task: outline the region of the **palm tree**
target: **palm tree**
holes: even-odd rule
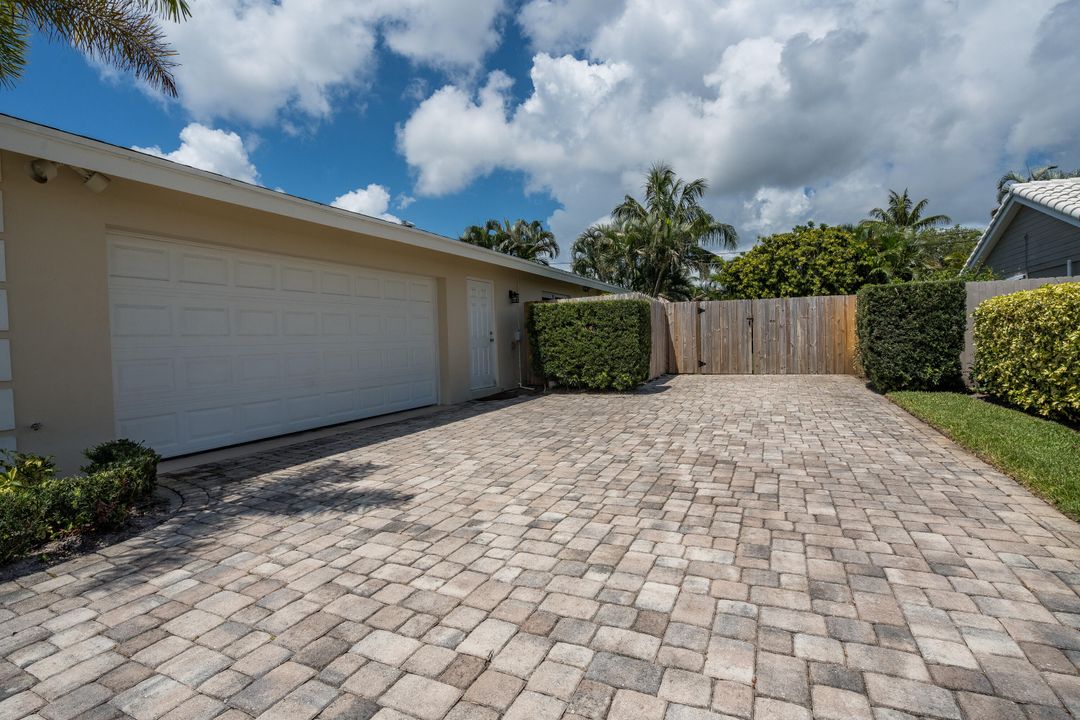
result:
[[[926,197],[914,203],[906,187],[902,194],[890,189],[887,208],[874,207],[869,213],[869,219],[863,223],[885,225],[894,228],[909,228],[915,231],[919,231],[951,223],[951,219],[945,215],[922,216],[929,202]]]
[[[176,64],[172,59],[176,54],[167,44],[159,20],[179,21],[191,16],[187,0],[0,0],[0,86],[11,87],[21,76],[26,64],[31,32],[35,30],[48,38],[65,42],[76,49],[125,71],[133,71],[137,77],[173,97],[178,93],[171,71]]]
[[[871,275],[875,282],[903,282],[920,279],[933,269],[940,249],[939,227],[952,223],[950,218],[943,214],[923,216],[929,202],[926,198],[914,201],[906,188],[901,194],[890,189],[887,208],[875,207],[868,213],[869,217],[860,223],[856,230],[859,235],[876,253],[876,266]]]
[[[1049,165],[1029,170],[1026,176],[1016,171],[1010,171],[999,178],[997,185],[997,201],[999,205],[1007,195],[1012,184],[1017,183],[1061,179],[1080,177],[1080,169],[1069,171],[1060,170],[1057,165]]]
[[[483,225],[473,225],[466,228],[460,239],[466,242],[545,265],[558,256],[560,249],[553,234],[538,220],[527,222],[522,218],[512,223],[507,219],[500,221],[491,218]]]
[[[613,210],[611,222],[589,227],[577,240],[572,250],[574,271],[586,273],[656,297],[682,298],[694,295],[694,281],[707,275],[717,258],[703,246],[714,243],[733,250],[739,237],[731,225],[720,222],[700,205],[707,188],[707,180],[701,178],[688,182],[679,178],[671,166],[665,163],[657,163],[650,168],[644,186],[645,197],[643,202],[629,195]]]
[[[504,252],[525,259],[547,265],[550,261],[558,256],[560,249],[553,233],[544,227],[540,221],[536,220],[527,223],[523,220],[519,220],[510,228],[509,243]]]
[[[574,273],[595,278],[603,282],[629,288],[635,284],[632,280],[633,259],[627,238],[620,227],[609,225],[591,225],[577,239],[571,249],[571,268]]]
[[[501,226],[499,222],[495,220],[489,220],[483,225],[472,225],[467,227],[461,236],[460,240],[467,243],[494,250],[499,242],[498,236]]]

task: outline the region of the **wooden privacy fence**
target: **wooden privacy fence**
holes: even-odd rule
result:
[[[856,362],[856,299],[855,295],[716,301],[668,302],[637,293],[562,300],[558,302],[599,301],[621,299],[642,299],[650,302],[652,326],[651,341],[650,380],[664,374],[859,374]],[[972,313],[979,303],[990,297],[1040,287],[1049,283],[1077,281],[1075,277],[967,282],[967,331],[961,360],[964,376],[967,380],[974,355]],[[526,349],[528,382],[538,383],[542,380],[531,367],[531,356]]]
[[[856,374],[855,355],[855,296],[823,296],[812,297],[670,303],[667,307],[670,342],[668,367],[670,372],[692,374]]]

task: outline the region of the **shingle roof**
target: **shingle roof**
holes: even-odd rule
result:
[[[1080,178],[1068,178],[1051,180],[1017,183],[1010,186],[1010,192],[1017,196],[1080,220]]]

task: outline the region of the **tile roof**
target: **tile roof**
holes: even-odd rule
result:
[[[1012,194],[1069,216],[1080,221],[1080,178],[1068,178],[1051,180],[1016,183],[1009,187]]]

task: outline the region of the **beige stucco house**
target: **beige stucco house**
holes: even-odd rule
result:
[[[0,446],[55,456],[66,471],[77,466],[82,448],[116,436],[145,441],[169,457],[427,405],[456,403],[517,386],[522,373],[523,303],[549,296],[584,296],[619,288],[405,226],[341,210],[18,119],[0,115]]]

